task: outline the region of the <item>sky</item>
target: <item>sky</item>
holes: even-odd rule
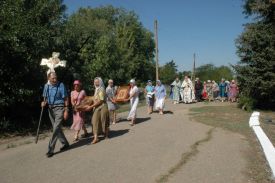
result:
[[[138,15],[144,27],[153,32],[154,32],[154,20],[158,21],[159,62],[161,66],[170,61],[174,60],[178,66],[178,71],[192,70],[193,64],[193,54],[196,53],[196,67],[205,64],[211,63],[217,66],[233,64],[237,63],[239,59],[236,54],[235,39],[240,35],[243,30],[243,25],[249,21],[242,12],[243,0],[157,0],[74,0],[63,0],[67,7],[67,13],[71,14],[75,12],[81,7],[96,7],[108,5],[112,5],[115,7],[122,7],[126,9],[135,11]]]

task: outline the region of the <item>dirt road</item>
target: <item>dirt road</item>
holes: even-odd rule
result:
[[[162,116],[155,113],[151,115],[146,115],[146,108],[142,107],[138,109],[138,124],[133,127],[129,126],[128,121],[122,121],[119,123],[111,126],[110,140],[103,140],[99,143],[94,145],[90,144],[91,138],[84,139],[76,143],[72,143],[72,132],[67,131],[66,135],[72,144],[70,150],[57,154],[50,159],[45,156],[47,149],[48,138],[42,140],[37,144],[33,143],[7,149],[0,149],[0,183],[30,183],[34,182],[45,183],[123,183],[151,183],[155,182],[196,183],[239,183],[248,182],[248,177],[243,173],[246,167],[246,162],[243,151],[247,148],[248,144],[241,135],[208,126],[189,120],[188,113],[188,108],[204,105],[203,103],[186,105],[182,104],[174,105],[167,102],[166,109],[169,112]],[[120,113],[119,117],[126,118],[127,113]],[[60,146],[58,142],[56,149],[57,152]]]

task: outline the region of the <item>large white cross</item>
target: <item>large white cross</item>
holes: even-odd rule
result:
[[[59,57],[60,53],[58,52],[53,52],[52,55],[53,56],[48,59],[44,58],[42,58],[41,63],[40,65],[44,66],[45,65],[50,69],[47,71],[47,75],[51,72],[55,72],[55,70],[54,69],[60,66],[61,67],[66,67],[66,61],[64,60],[60,60]]]

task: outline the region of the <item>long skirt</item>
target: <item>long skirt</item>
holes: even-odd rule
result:
[[[173,91],[173,100],[177,102],[181,101],[180,100],[180,89],[178,89],[174,88]],[[176,86],[175,85],[175,87],[176,87]]]
[[[84,124],[84,113],[82,112],[74,112],[73,115],[73,123],[71,127],[72,130],[77,130],[75,131],[81,130]]]
[[[132,98],[130,101],[131,108],[129,114],[127,118],[128,120],[132,120],[136,118],[137,107],[139,102],[139,98]]]
[[[163,110],[164,108],[164,100],[166,99],[162,98],[156,98],[156,103],[155,108],[158,110]]]
[[[109,113],[107,105],[105,103],[95,109],[92,117],[93,133],[94,135],[98,135],[102,133],[105,133],[107,128],[109,127]]]
[[[108,110],[110,111],[114,111],[118,109],[118,105],[110,101],[107,101]]]

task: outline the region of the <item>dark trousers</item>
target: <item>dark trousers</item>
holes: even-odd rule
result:
[[[53,108],[49,108],[49,117],[51,121],[53,128],[53,133],[51,138],[49,142],[48,148],[48,152],[54,152],[55,144],[56,146],[57,139],[64,145],[69,145],[69,144],[62,130],[62,126],[61,125],[63,121],[64,107],[51,107]]]

